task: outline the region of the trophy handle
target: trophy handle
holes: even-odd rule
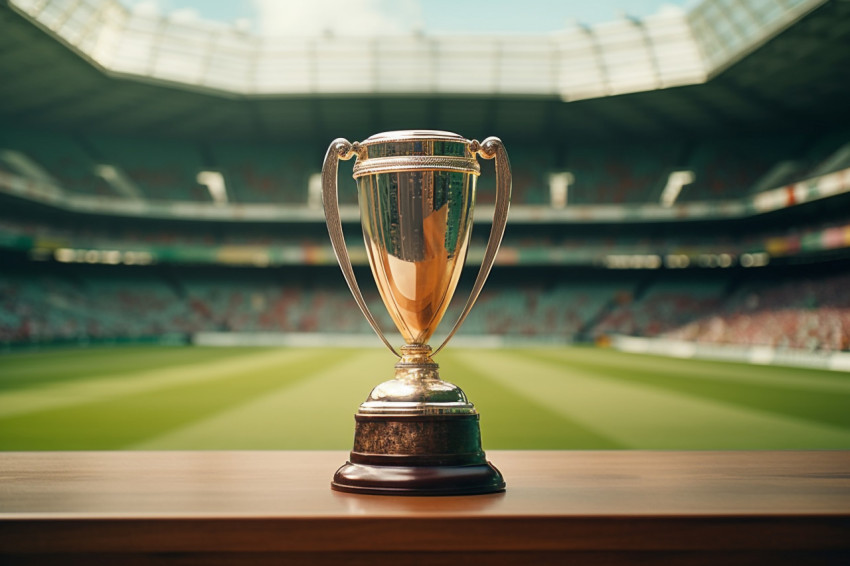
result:
[[[385,336],[368,308],[357,283],[344,239],[339,209],[337,181],[338,163],[340,159],[347,160],[356,155],[359,149],[359,144],[350,142],[343,138],[337,138],[331,143],[324,160],[322,171],[322,197],[327,226],[333,249],[346,281],[358,306],[375,332],[384,343],[397,357],[401,358],[400,354],[396,351]]]
[[[480,144],[474,140],[470,144],[470,151],[478,154],[485,159],[495,159],[496,181],[497,186],[495,210],[490,234],[483,261],[469,297],[461,314],[453,327],[441,345],[433,352],[432,357],[442,350],[460,327],[475,303],[491,270],[505,231],[510,201],[512,186],[512,177],[507,153],[501,140],[496,137],[489,137]]]

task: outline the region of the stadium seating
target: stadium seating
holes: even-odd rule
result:
[[[66,133],[23,129],[0,128],[0,150],[13,151],[22,155],[37,168],[35,171],[12,167],[7,163],[3,165],[4,169],[23,177],[39,176],[38,170],[43,171],[48,179],[54,181],[62,189],[73,194],[104,196],[118,196],[116,192],[101,178],[95,174],[96,160],[84,150],[78,140]]]
[[[804,152],[805,137],[800,136],[762,136],[758,137],[742,137],[698,143],[687,160],[687,168],[695,172],[695,179],[693,183],[685,187],[680,198],[684,201],[694,201],[739,198],[749,193],[755,184],[777,164],[786,161],[794,160]],[[765,189],[774,188],[782,185],[778,183]]]
[[[695,317],[700,317],[712,312],[722,303],[726,280],[714,277],[710,279],[692,278],[683,281],[663,280],[651,284],[645,292],[638,297],[625,297],[595,325],[590,334],[596,336],[611,334],[620,334],[644,336],[656,336],[687,323]]]
[[[755,276],[735,286],[736,278],[716,271],[712,277],[690,274],[648,280],[645,275],[609,272],[548,285],[511,277],[487,287],[465,323],[463,335],[500,335],[511,339],[562,343],[617,334],[814,350],[850,350],[850,273],[802,279],[797,276],[778,279]],[[331,277],[315,279],[305,267],[284,271],[213,268],[168,270],[80,265],[52,266],[41,264],[0,274],[0,345],[139,338],[210,331],[255,332],[322,332],[368,334],[372,333],[341,281]],[[374,290],[367,291],[367,301],[385,332],[393,332],[393,325]],[[445,333],[456,319],[469,289],[460,289],[437,334]]]
[[[573,174],[575,181],[574,186],[570,188],[569,204],[630,204],[657,201],[666,180],[666,174],[677,167],[681,151],[677,145],[672,143],[653,143],[638,145],[625,145],[618,147],[577,144],[568,151],[565,169]]]
[[[197,174],[205,168],[199,149],[192,144],[171,140],[155,140],[133,139],[111,136],[89,136],[88,141],[102,163],[119,167],[140,190],[145,199],[167,201],[192,200],[207,202],[211,201],[210,192],[198,184]]]
[[[228,144],[212,144],[210,152],[216,168],[224,172],[231,201],[239,203],[279,203],[306,204],[308,196],[307,190],[309,174],[320,172],[322,155],[319,151],[312,152],[307,148],[295,145],[268,144],[264,145]]]
[[[543,144],[518,144],[508,148],[513,172],[513,203],[544,206],[551,202],[549,174],[568,171],[573,177],[568,196],[568,204],[626,205],[657,202],[672,170],[693,170],[695,180],[682,189],[679,202],[732,199],[850,166],[850,132],[836,131],[813,137],[807,134],[702,140],[696,143],[670,140],[612,145],[574,140],[562,151]],[[76,136],[65,133],[25,129],[0,131],[0,150],[18,151],[43,168],[66,192],[126,198],[129,191],[118,190],[95,171],[98,165],[113,165],[139,192],[138,197],[156,201],[212,201],[208,189],[198,183],[197,174],[203,170],[219,171],[224,175],[230,203],[270,203],[304,205],[308,202],[308,179],[320,170],[324,148],[293,144],[218,142],[204,144],[194,141],[164,140],[93,135]],[[482,175],[479,180],[479,203],[492,203],[495,198],[495,176],[492,161],[482,160]],[[340,202],[348,204],[356,202],[356,192],[341,185]],[[340,180],[349,179],[351,162],[340,164]],[[0,161],[0,166],[9,171],[9,165]]]
[[[305,244],[327,246],[326,234],[320,223],[272,230],[252,223],[225,225],[110,221],[108,217],[82,224],[72,213],[47,219],[35,212],[25,217],[0,213],[0,235],[5,247],[28,253],[36,240],[46,242],[44,250],[65,246],[86,249],[150,249],[181,257],[160,266],[138,267],[28,262],[0,273],[0,343],[15,344],[133,338],[210,330],[244,332],[372,332],[334,271],[334,278],[311,275],[312,265],[289,265],[266,270],[185,265],[193,252],[215,263],[221,247],[244,245],[295,249]],[[465,323],[464,334],[500,335],[519,340],[566,342],[622,334],[794,348],[838,350],[850,348],[849,279],[840,273],[802,279],[784,275],[773,279],[718,270],[677,276],[671,270],[590,272],[589,264],[612,254],[664,254],[715,248],[737,255],[778,242],[771,256],[781,258],[789,242],[814,242],[813,252],[845,248],[846,242],[817,247],[827,234],[843,231],[849,220],[835,215],[788,228],[774,224],[732,235],[722,231],[596,229],[589,238],[566,226],[563,231],[530,225],[507,234],[504,245],[531,270],[553,267],[549,252],[557,252],[556,270],[570,264],[567,258],[584,254],[582,276],[526,278],[516,274],[488,285]],[[67,194],[171,202],[212,202],[210,191],[197,182],[197,173],[206,169],[221,171],[227,183],[229,202],[307,205],[309,177],[320,170],[323,148],[276,143],[162,140],[11,128],[0,129],[0,170],[54,184]],[[850,166],[850,132],[841,130],[819,135],[801,134],[700,140],[686,143],[672,140],[607,144],[575,139],[562,148],[524,143],[509,149],[513,171],[515,205],[547,205],[550,201],[549,174],[571,172],[568,204],[621,205],[656,203],[671,170],[691,169],[696,179],[678,196],[681,202],[731,199]],[[481,160],[480,203],[494,202],[495,179],[492,161]],[[121,191],[97,172],[98,165],[112,165],[139,191]],[[340,165],[340,201],[356,203],[348,161]],[[394,327],[375,291],[366,297],[384,330]],[[462,309],[462,289],[439,330],[446,331]],[[473,248],[482,249],[487,230],[474,234]]]
[[[832,276],[781,281],[755,280],[742,285],[716,312],[707,312],[692,317],[692,321],[666,333],[665,337],[711,343],[727,343],[749,345],[764,345],[785,348],[834,351],[850,349],[850,296],[847,292],[850,275],[838,274]]]

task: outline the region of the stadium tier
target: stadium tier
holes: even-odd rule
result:
[[[497,265],[541,265],[655,269],[663,266],[676,269],[702,267],[719,268],[759,266],[768,261],[785,261],[827,253],[840,253],[850,247],[850,217],[839,207],[827,214],[789,226],[781,216],[770,222],[763,220],[754,228],[747,219],[706,225],[699,223],[673,223],[665,226],[584,224],[576,226],[557,224],[516,224],[504,238]],[[164,222],[106,217],[90,218],[81,226],[79,214],[57,214],[48,219],[39,217],[37,213],[8,203],[12,217],[0,218],[0,247],[28,254],[34,260],[70,263],[130,264],[139,263],[198,264],[222,264],[238,266],[335,265],[336,261],[326,237],[326,228],[320,223],[306,224]],[[479,263],[487,241],[487,223],[481,223],[473,234],[468,265]],[[366,258],[356,224],[347,225],[347,242],[355,264],[366,265]]]
[[[559,344],[593,340],[600,343],[612,335],[660,337],[724,344],[764,345],[785,348],[833,351],[850,349],[850,301],[846,292],[850,277],[846,270],[832,275],[821,268],[807,277],[787,270],[780,273],[728,272],[663,274],[614,271],[595,272],[516,270],[498,272],[465,323],[464,336],[498,336],[514,341]],[[333,268],[292,268],[282,272],[258,269],[122,267],[40,264],[23,266],[0,276],[0,343],[6,345],[161,340],[185,341],[200,332],[370,334],[369,327]],[[393,326],[375,291],[367,291],[367,301],[384,329],[392,332]],[[468,288],[462,288],[446,316],[445,325],[456,319]],[[368,273],[359,273],[366,289]]]
[[[680,188],[679,202],[733,200],[850,167],[850,131],[831,131],[817,135],[796,134],[688,141],[644,141],[637,143],[607,143],[572,141],[560,156],[551,145],[517,144],[510,152],[514,183],[514,205],[596,205],[658,204],[673,171],[689,171],[693,179]],[[209,203],[214,200],[208,185],[198,179],[204,170],[222,173],[226,202],[307,205],[310,200],[309,179],[321,170],[322,144],[298,145],[161,140],[92,135],[68,135],[60,132],[5,128],[0,131],[0,162],[5,170],[34,183],[52,183],[66,193],[149,201],[181,201]],[[494,202],[494,177],[491,164],[485,164],[480,189],[482,203]],[[551,178],[560,173],[570,178],[561,204]],[[357,202],[352,191],[340,191],[343,203]]]
[[[845,273],[814,279],[810,278],[771,282],[755,281],[742,285],[732,296],[684,324],[680,324],[660,332],[664,337],[709,343],[756,345],[768,345],[780,348],[835,351],[850,350],[850,295],[847,291],[850,286],[850,277]]]
[[[217,144],[210,147],[211,162],[207,168],[223,171],[229,189],[228,193],[233,202],[250,203],[288,203],[305,205],[308,199],[308,181],[310,173],[317,173],[322,155],[302,146],[294,145],[285,146],[274,144],[261,145],[231,144]]]

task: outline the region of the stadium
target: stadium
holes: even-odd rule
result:
[[[0,449],[344,449],[350,446],[351,413],[392,364],[352,299],[327,238],[319,178],[324,154],[333,138],[361,140],[377,132],[423,128],[456,132],[470,139],[500,136],[510,156],[514,187],[508,228],[485,290],[440,361],[446,379],[459,382],[482,411],[485,447],[518,449],[635,448],[688,449],[849,448],[850,292],[850,3],[840,0],[704,0],[688,8],[534,35],[448,37],[414,34],[367,39],[326,35],[312,39],[260,38],[237,26],[137,13],[115,0],[1,0],[0,10],[0,266]],[[339,173],[342,220],[358,279],[383,329],[394,327],[372,285],[349,161]],[[472,242],[457,297],[468,295],[492,224],[495,181],[492,163],[482,162]],[[321,397],[322,424],[307,434],[282,434],[317,411]],[[455,320],[464,302],[456,297],[443,325]]]

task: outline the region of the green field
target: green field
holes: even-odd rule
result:
[[[9,353],[0,356],[0,450],[167,449],[351,449],[354,413],[374,385],[392,376],[393,356],[382,349],[306,349],[167,347],[138,346]],[[589,348],[484,350],[449,348],[438,357],[443,378],[461,386],[480,411],[484,449],[850,449],[850,373],[657,358]]]

